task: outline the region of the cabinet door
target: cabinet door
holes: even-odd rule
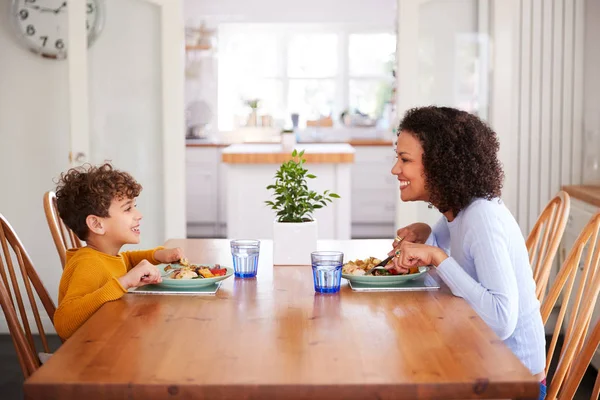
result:
[[[187,152],[186,167],[186,182],[187,224],[211,224],[216,226],[218,213],[217,206],[218,199],[217,176],[217,158],[218,150],[215,148],[188,148]]]
[[[383,146],[357,146],[355,156],[355,162],[352,168],[352,181],[351,185],[352,201],[351,207],[352,211],[351,216],[353,224],[389,224],[393,225],[395,217],[396,202],[399,195],[397,178],[390,173],[394,160],[394,155],[391,147]]]

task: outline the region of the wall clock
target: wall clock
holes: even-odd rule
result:
[[[25,46],[31,51],[44,57],[55,59],[64,59],[67,54],[67,12],[68,2],[64,0],[12,0],[11,14],[10,16],[17,34]],[[102,30],[105,12],[104,5],[104,0],[86,0],[86,25],[88,36],[88,47],[91,46]]]

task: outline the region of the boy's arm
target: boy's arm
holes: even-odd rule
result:
[[[95,263],[86,264],[82,263],[76,267],[65,295],[58,307],[54,316],[54,321],[55,328],[60,337],[67,339],[105,303],[111,301],[121,298],[126,292],[117,279],[107,274],[102,266]]]
[[[143,260],[146,260],[155,265],[161,264],[161,262],[155,259],[154,255],[156,251],[164,249],[163,245],[149,250],[130,251],[122,252],[121,254],[125,262],[126,267],[128,272],[130,270],[138,264]]]

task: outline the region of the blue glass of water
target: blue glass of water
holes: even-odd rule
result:
[[[311,253],[311,258],[315,291],[321,293],[339,293],[341,280],[343,260],[343,253],[338,251],[317,251]]]
[[[251,278],[257,276],[257,271],[260,247],[260,240],[233,240],[230,242],[235,276],[239,278]]]

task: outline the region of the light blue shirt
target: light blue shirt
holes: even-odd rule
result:
[[[540,304],[535,294],[535,284],[524,239],[518,224],[508,209],[500,199],[486,200],[477,198],[450,222],[443,216],[434,227],[427,243],[441,248],[450,256],[438,266],[437,271],[442,280],[448,285],[454,295],[464,298],[479,315],[534,375],[545,370],[545,334],[540,312]]]

